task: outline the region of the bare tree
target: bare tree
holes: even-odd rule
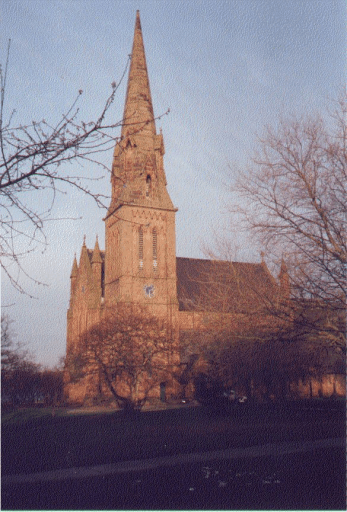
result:
[[[15,109],[6,117],[5,110],[6,89],[8,84],[10,42],[5,66],[0,68],[1,93],[0,98],[0,195],[1,217],[0,251],[2,268],[16,289],[23,292],[19,277],[25,271],[22,265],[22,258],[30,252],[46,245],[45,224],[51,216],[56,194],[64,189],[65,184],[72,187],[93,198],[99,206],[104,207],[106,197],[91,190],[82,172],[71,171],[71,163],[95,162],[103,171],[107,170],[98,155],[113,146],[115,139],[111,131],[123,122],[107,124],[106,116],[114,100],[118,85],[112,83],[112,91],[96,121],[84,122],[78,119],[79,113],[78,102],[82,94],[82,89],[69,109],[57,123],[51,124],[44,119],[27,125],[15,124],[17,115]],[[50,207],[41,210],[40,205],[50,197]]]
[[[107,115],[114,101],[116,93],[126,73],[129,59],[119,83],[112,82],[112,90],[96,120],[85,122],[80,119],[78,104],[83,91],[79,91],[69,110],[64,114],[58,122],[50,123],[45,119],[26,125],[16,124],[17,113],[14,109],[7,117],[5,113],[5,104],[9,65],[9,44],[6,65],[0,68],[0,203],[1,210],[0,223],[0,256],[3,269],[14,287],[21,292],[24,291],[19,278],[20,273],[26,274],[21,261],[28,253],[45,247],[47,243],[45,232],[46,223],[51,217],[55,199],[57,194],[66,192],[67,187],[71,187],[92,198],[98,206],[104,208],[108,207],[108,197],[91,189],[90,183],[102,179],[110,170],[102,161],[101,154],[113,148],[117,139],[114,134],[114,128],[127,124],[127,120],[123,119],[115,123],[107,123]],[[87,178],[82,171],[75,171],[79,164],[80,169],[87,163],[95,164],[101,172],[94,178]],[[50,204],[45,210],[41,208],[41,204]],[[143,129],[144,122],[138,125],[138,131]]]
[[[15,341],[15,335],[10,325],[13,324],[13,320],[6,314],[2,314],[1,317],[1,370],[4,371],[10,370],[20,363],[19,362],[27,358],[28,354],[20,343]]]
[[[295,317],[302,315],[303,324],[310,328],[326,329],[332,341],[336,339],[341,344],[345,326],[343,320],[346,304],[347,224],[347,176],[346,125],[347,99],[345,93],[336,104],[335,109],[325,121],[322,117],[285,121],[281,121],[276,128],[267,128],[264,137],[259,140],[260,147],[250,169],[238,175],[232,187],[239,195],[240,203],[230,209],[239,228],[241,224],[266,250],[278,263],[284,255],[287,267],[292,297],[291,307],[296,309]],[[322,318],[323,312],[328,310],[332,314],[323,326]],[[315,323],[313,310],[320,312]],[[311,313],[307,314],[308,303]]]
[[[316,300],[295,301],[290,297],[286,271],[283,264],[278,280],[272,276],[264,262],[256,264],[232,262],[228,253],[230,246],[226,241],[218,246],[220,259],[213,253],[209,252],[210,260],[204,260],[185,275],[187,293],[184,307],[195,311],[200,321],[200,332],[181,332],[181,351],[184,364],[177,380],[185,385],[200,373],[204,373],[210,386],[209,393],[220,392],[220,386],[230,387],[250,397],[274,398],[278,399],[290,396],[293,391],[292,384],[320,379],[324,374],[344,374],[344,363],[345,345],[342,326],[338,326],[339,312],[316,307]],[[205,368],[196,364],[205,360]]]
[[[22,345],[14,340],[14,334],[11,328],[11,319],[6,315],[1,315],[1,399],[2,405],[14,407],[19,405],[32,404],[40,394],[40,366],[33,361],[33,357],[24,349]]]
[[[295,325],[271,325],[260,327],[254,326],[247,326],[245,321],[243,328],[237,330],[230,323],[220,330],[212,329],[201,334],[201,351],[207,364],[204,373],[211,383],[216,382],[226,387],[233,388],[239,393],[245,393],[249,399],[270,399],[280,400],[295,397],[297,392],[296,384],[307,384],[313,381],[319,381],[326,374],[345,375],[345,359],[342,353],[327,344],[325,339],[317,340],[317,333],[311,333],[304,335],[300,327],[296,330]]]
[[[64,386],[63,377],[64,372],[63,368],[56,368],[50,369],[42,369],[40,373],[40,388],[41,398],[43,402],[46,406],[54,406],[63,403]]]
[[[162,321],[139,313],[123,312],[116,312],[88,330],[81,337],[76,351],[67,355],[67,368],[72,382],[88,377],[94,382],[98,382],[99,393],[103,393],[104,386],[112,395],[119,407],[126,410],[140,409],[144,405],[153,389],[168,378],[168,371],[172,355],[173,345],[169,331]],[[95,388],[91,392],[95,394]]]
[[[204,324],[200,334],[200,351],[208,363],[206,370],[210,376],[227,385],[240,386],[251,397],[254,389],[266,395],[286,396],[291,382],[319,377],[324,373],[343,373],[343,362],[346,349],[346,314],[347,212],[346,95],[339,102],[329,121],[324,122],[322,118],[294,120],[280,123],[276,129],[268,128],[264,137],[260,142],[260,152],[254,159],[252,168],[238,175],[232,188],[240,197],[240,203],[231,208],[236,231],[241,227],[252,236],[252,245],[257,241],[276,262],[281,264],[278,279],[273,278],[267,270],[264,262],[260,265],[233,263],[230,257],[232,245],[222,238],[217,239],[216,251],[205,250],[211,259],[199,267],[199,271],[187,276],[190,283],[185,302],[185,309],[199,311]],[[193,355],[195,346],[189,346]]]

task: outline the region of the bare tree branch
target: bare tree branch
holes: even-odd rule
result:
[[[281,121],[277,129],[267,128],[265,135],[259,142],[260,149],[253,161],[253,166],[248,170],[239,174],[231,189],[239,194],[240,202],[229,210],[241,221],[244,229],[250,231],[273,258],[278,261],[285,255],[291,281],[293,297],[303,299],[313,299],[322,305],[344,310],[346,297],[347,231],[347,163],[346,140],[346,94],[339,101],[333,116],[333,126],[329,125],[321,117],[287,121]]]
[[[131,311],[125,310],[112,313],[99,323],[82,334],[77,347],[71,349],[67,355],[67,373],[72,383],[85,379],[91,378],[94,387],[90,392],[94,397],[98,394],[113,397],[120,408],[128,410],[140,409],[148,399],[154,387],[167,378],[173,347],[169,329],[158,319],[150,317],[143,312],[135,313]]]
[[[46,247],[45,223],[50,219],[57,194],[65,192],[67,188],[71,187],[93,199],[100,208],[108,208],[109,197],[92,189],[90,184],[104,178],[105,173],[111,173],[111,169],[104,164],[101,157],[103,153],[113,149],[118,139],[114,135],[115,128],[126,125],[129,120],[123,119],[115,123],[108,123],[106,118],[114,101],[116,93],[126,74],[131,56],[130,55],[119,83],[112,82],[112,91],[96,121],[85,122],[81,120],[78,106],[83,90],[79,91],[71,106],[57,123],[48,123],[45,119],[25,125],[13,124],[15,110],[5,121],[5,103],[9,64],[10,46],[9,42],[5,67],[0,69],[1,94],[0,99],[0,230],[0,257],[2,266],[11,283],[19,292],[26,293],[20,281],[21,275],[27,275],[22,265],[23,258],[38,247]],[[93,179],[85,177],[83,171],[76,174],[76,164],[82,166],[88,163],[98,167],[101,173]],[[50,204],[46,209],[42,209],[41,204]],[[143,129],[143,122],[138,127],[139,131]]]

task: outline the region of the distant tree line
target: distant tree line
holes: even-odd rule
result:
[[[26,405],[42,404],[48,406],[55,406],[63,403],[63,373],[62,368],[47,369],[36,363],[27,351],[23,349],[20,343],[15,343],[13,337],[11,330],[11,321],[7,315],[1,315],[1,401],[2,407],[14,407]]]
[[[345,375],[345,357],[341,351],[333,350],[323,337],[319,340],[316,335],[303,335],[293,328],[279,328],[262,332],[258,330],[236,333],[227,329],[217,332],[210,331],[200,338],[202,359],[207,362],[205,368],[200,366],[198,362],[191,372],[191,377],[195,385],[196,398],[204,400],[208,396],[215,394],[226,388],[237,390],[239,394],[245,394],[249,400],[274,401],[300,397],[299,386],[307,387],[307,398],[312,397],[312,382],[320,383],[328,375]]]

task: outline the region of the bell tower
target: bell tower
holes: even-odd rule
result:
[[[142,306],[149,306],[152,314],[167,316],[168,309],[178,309],[176,282],[175,217],[176,211],[169,196],[163,163],[164,145],[162,133],[157,134],[156,129],[145,55],[139,11],[137,11],[133,44],[120,142],[116,146],[114,151],[111,180],[112,186],[112,198],[105,221],[106,238],[105,259],[105,307],[112,307],[118,304],[138,304]]]

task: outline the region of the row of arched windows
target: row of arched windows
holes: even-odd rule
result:
[[[155,227],[152,231],[152,262],[153,270],[156,271],[158,266],[158,261],[157,238],[157,230]],[[139,239],[138,250],[139,266],[139,270],[143,270],[144,262],[144,245],[143,230],[141,226],[139,229]]]

